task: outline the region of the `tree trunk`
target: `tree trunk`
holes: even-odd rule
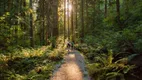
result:
[[[75,22],[76,20],[75,31],[75,38],[78,38],[78,32],[77,34],[78,28],[78,20],[77,16],[78,18],[77,12],[78,14],[78,0],[76,0],[76,2],[75,6],[76,4],[75,8],[76,6],[75,10],[76,14],[75,12],[75,20],[76,18]]]
[[[117,16],[119,20],[120,17],[120,1],[118,0],[116,0],[116,4]]]
[[[122,28],[120,20],[120,1],[118,0],[116,0],[116,8],[117,16],[116,17],[118,25],[122,31]]]
[[[105,0],[105,19],[107,16],[107,0]]]
[[[56,46],[56,40],[58,36],[58,0],[55,0],[51,3],[53,3],[53,9],[52,7],[53,15],[53,22],[52,25],[53,23],[52,30],[52,48],[55,48]]]
[[[54,11],[53,9],[54,13],[54,18],[53,23],[54,21],[53,25],[54,23],[53,30],[53,36],[57,37],[58,35],[58,0],[55,0],[55,2],[53,2],[54,6]],[[54,3],[55,3],[55,4],[54,5]]]
[[[30,14],[30,46],[33,47],[34,47],[34,42],[33,29],[33,16],[31,12]],[[32,0],[30,0],[30,7],[32,10]]]
[[[74,41],[74,29],[73,16],[73,12],[74,8],[73,1],[71,3],[72,7],[71,14],[71,36],[72,34],[71,38],[72,36],[72,41]]]
[[[45,12],[44,7],[45,9],[44,3],[45,5],[45,1],[43,0],[42,1],[42,32],[41,30],[42,34],[42,45],[45,45],[45,13],[44,15]]]
[[[88,22],[89,24],[88,13],[88,0],[86,0],[85,4],[86,6],[85,5],[86,9],[85,7],[86,11],[85,24],[86,24],[85,27],[85,31],[88,31],[87,30],[88,25],[89,27]],[[85,32],[85,33],[86,33],[87,32]]]
[[[65,43],[66,34],[65,36],[66,32],[66,0],[64,0],[64,41]]]
[[[81,42],[83,42],[84,34],[84,0],[81,0],[81,24],[82,22],[81,26],[82,24],[81,33],[81,39],[82,37]]]
[[[67,12],[67,18],[68,24],[67,22],[68,26],[68,40],[70,40],[70,34],[69,25],[70,27],[69,18],[69,0],[67,0],[67,7],[68,5]]]
[[[49,7],[49,1],[46,1],[46,6],[45,4],[46,10],[45,9],[46,14],[45,12],[46,16],[46,22],[47,20],[46,27],[46,45],[49,45],[49,36],[50,38],[49,33],[49,24],[50,26],[49,22],[50,18],[49,20],[50,16],[49,18],[50,14]]]
[[[26,25],[24,20],[23,26],[24,30],[23,28],[24,32],[23,39],[25,42],[26,38]],[[26,0],[23,0],[23,6],[25,9],[26,5]],[[23,11],[23,17],[25,20],[26,15]]]

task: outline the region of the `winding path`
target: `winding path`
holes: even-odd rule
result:
[[[51,77],[51,80],[90,80],[88,74],[86,70],[83,56],[77,51],[75,50],[71,51],[70,51],[68,55],[66,55],[64,61],[65,59],[65,63],[63,63],[59,69],[53,74],[53,77]]]

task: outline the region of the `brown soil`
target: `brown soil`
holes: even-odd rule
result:
[[[51,78],[51,80],[90,80],[88,76],[88,74],[85,67],[84,60],[83,56],[77,51],[73,50],[75,51],[70,51],[68,55],[65,56],[65,63],[61,65],[61,67],[55,72]]]

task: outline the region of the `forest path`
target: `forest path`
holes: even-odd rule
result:
[[[53,74],[53,77],[51,77],[51,80],[90,80],[88,74],[88,72],[86,70],[83,56],[77,51],[76,50],[72,50],[69,52],[70,53],[66,55],[64,61],[65,59],[65,63],[63,63],[59,69]]]

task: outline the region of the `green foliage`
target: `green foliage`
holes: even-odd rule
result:
[[[42,80],[49,79],[52,75],[52,73],[54,69],[56,64],[59,64],[63,58],[64,51],[63,53],[61,49],[61,51],[56,49],[56,50],[51,51],[50,46],[41,46],[43,47],[28,49],[29,48],[25,49],[17,49],[13,50],[16,52],[10,53],[0,54],[0,79],[5,80],[28,80],[26,79],[31,80]]]
[[[86,36],[84,41],[86,42],[84,43],[88,43],[86,44],[91,45],[95,44],[94,38],[96,37],[89,35],[87,36]]]
[[[110,50],[108,54],[104,54],[96,55],[96,57],[94,59],[93,63],[88,64],[87,66],[89,73],[93,79],[98,80],[108,80],[112,79],[112,80],[117,78],[118,76],[120,79],[121,80],[125,80],[124,75],[134,68],[134,66],[130,66],[126,64],[126,61],[128,60],[122,59],[118,60],[114,62],[113,61],[114,57],[113,56],[112,50],[111,52]]]
[[[64,55],[64,52],[60,50],[55,49],[54,51],[49,54],[48,53],[48,58],[53,61],[57,61],[62,59]]]
[[[8,28],[8,23],[5,21],[8,16],[9,16],[9,12],[7,12],[1,16],[0,19],[0,21],[1,25],[0,23],[1,28],[0,33],[0,44],[2,48],[0,48],[0,52],[2,49],[3,48],[4,49],[8,47],[8,43],[9,44],[12,42],[10,40],[11,36],[9,28],[8,30],[9,26]]]

